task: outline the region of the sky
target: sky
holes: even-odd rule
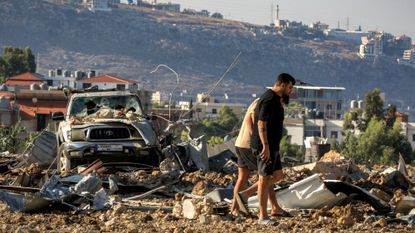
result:
[[[347,29],[347,21],[349,21],[349,30],[357,29],[360,25],[364,31],[373,30],[385,31],[393,34],[397,36],[404,34],[410,36],[415,43],[415,0],[273,0],[200,0],[158,0],[158,2],[172,2],[181,4],[181,9],[188,8],[192,8],[198,10],[205,9],[211,12],[218,12],[223,14],[225,18],[243,21],[258,24],[268,25],[271,21],[271,4],[279,5],[279,18],[294,21],[302,21],[305,25],[318,21],[329,24],[331,28],[337,28],[339,23],[340,28]]]

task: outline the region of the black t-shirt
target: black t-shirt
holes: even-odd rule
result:
[[[262,144],[259,136],[258,129],[258,120],[266,121],[267,133],[268,142],[270,151],[279,151],[279,144],[282,137],[283,126],[284,116],[284,110],[280,100],[280,96],[276,94],[276,93],[269,89],[261,96],[256,107],[255,112],[253,131],[251,139],[251,148],[258,150],[262,150]]]

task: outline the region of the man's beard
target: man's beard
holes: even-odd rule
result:
[[[282,100],[283,104],[288,105],[289,103],[289,95],[283,95]]]

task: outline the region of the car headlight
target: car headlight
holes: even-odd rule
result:
[[[85,135],[85,131],[82,129],[72,129],[71,132],[71,140],[74,141],[84,141],[86,136]]]
[[[74,157],[81,157],[82,153],[81,151],[72,151],[68,153],[71,155],[69,156]]]

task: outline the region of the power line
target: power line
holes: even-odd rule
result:
[[[243,53],[241,52],[239,52],[232,62],[225,71],[219,79],[214,85],[206,94],[206,96],[202,99],[201,103],[202,102],[208,98],[213,92],[219,84],[232,69],[238,64],[240,55]],[[200,104],[196,102],[196,104],[186,112],[179,117],[179,119],[180,119],[190,113],[194,108]]]

